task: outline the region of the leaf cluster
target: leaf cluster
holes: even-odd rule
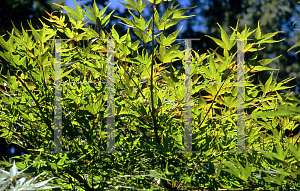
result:
[[[171,190],[197,188],[207,188],[211,189],[244,187],[257,188],[299,187],[299,178],[297,165],[299,161],[297,140],[283,140],[282,132],[286,129],[294,129],[297,116],[262,116],[259,112],[276,110],[280,106],[288,107],[296,104],[290,96],[277,91],[290,88],[282,86],[292,79],[277,83],[272,74],[265,84],[253,85],[249,79],[259,71],[271,69],[265,66],[279,57],[256,61],[260,44],[280,42],[268,40],[281,31],[261,36],[260,24],[250,33],[246,26],[241,33],[237,31],[238,22],[230,38],[219,24],[221,39],[211,37],[223,50],[223,56],[212,50],[200,55],[192,49],[179,50],[180,43],[173,45],[181,29],[168,35],[163,32],[168,28],[191,16],[182,16],[191,8],[179,9],[174,0],[161,17],[155,6],[163,1],[153,1],[153,16],[147,23],[141,14],[148,2],[126,0],[125,7],[137,12],[138,16],[129,11],[134,20],[118,17],[129,27],[127,33],[120,37],[113,25],[110,33],[105,33],[103,29],[107,24],[112,13],[105,15],[106,7],[100,11],[95,2],[92,8],[86,7],[86,12],[75,3],[75,10],[68,7],[58,5],[67,12],[56,17],[50,16],[47,20],[53,23],[52,28],[41,21],[44,27],[39,30],[32,28],[31,32],[14,28],[7,42],[0,36],[0,43],[5,51],[0,53],[4,65],[9,69],[7,75],[1,75],[0,81],[5,85],[5,89],[1,89],[1,137],[28,150],[30,154],[14,158],[28,165],[34,162],[34,174],[47,171],[58,177],[57,181],[64,189],[81,190],[122,189],[166,189]],[[244,52],[255,52],[250,60],[245,62],[244,68],[245,78],[245,108],[252,112],[245,115],[245,138],[247,150],[253,153],[230,153],[236,149],[237,110],[236,99],[238,90],[236,65],[240,52],[231,52],[238,39],[247,39],[254,33],[254,43],[249,43],[244,40]],[[67,35],[69,40],[61,40],[61,81],[66,82],[61,89],[62,113],[62,149],[71,153],[48,153],[54,150],[54,134],[55,88],[60,82],[55,76],[55,39],[61,38],[60,34]],[[99,153],[105,151],[108,125],[106,121],[109,106],[113,105],[108,99],[108,91],[114,92],[115,149],[117,153]],[[201,153],[181,153],[175,152],[185,150],[185,127],[187,94],[190,93],[192,124],[192,149]],[[119,39],[114,41],[114,89],[98,82],[107,81],[109,75],[107,58],[110,51],[108,40],[102,39]],[[187,71],[190,70],[192,81],[186,79],[187,75],[171,66],[168,72],[166,65],[175,60],[181,60]],[[86,27],[83,19],[86,15],[96,24],[96,28]],[[263,134],[263,128],[273,130],[273,135]],[[131,43],[132,31],[140,40]],[[152,53],[147,52],[146,43],[152,44]],[[67,15],[73,28],[68,28],[65,21]],[[10,71],[15,71],[17,75],[11,76]],[[276,131],[276,125],[281,127],[280,132]],[[74,46],[80,41],[84,46]],[[186,87],[191,87],[191,92],[186,92]],[[154,46],[154,40],[159,44]],[[202,96],[203,91],[207,96]]]

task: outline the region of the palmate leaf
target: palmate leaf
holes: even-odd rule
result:
[[[224,50],[230,50],[231,49],[230,45],[231,43],[227,35],[227,34],[219,24],[220,23],[217,23],[221,31],[221,37],[223,42],[226,49]]]
[[[287,106],[280,106],[282,107],[277,107],[279,108],[275,111],[262,112],[258,112],[251,115],[252,118],[266,117],[279,116],[284,116],[295,115],[299,116],[300,114],[300,109],[299,107]]]
[[[169,6],[164,15],[162,16],[161,21],[162,25],[166,20],[173,18],[171,17],[174,11],[179,5],[179,4],[174,6],[174,5],[176,1],[177,0],[173,0],[173,1]]]
[[[300,146],[299,142],[298,145],[298,149],[296,149],[296,147],[292,144],[289,142],[287,143],[289,144],[288,148],[294,156],[298,159],[300,158],[300,154],[299,149],[300,151],[299,147],[300,149],[299,145]]]
[[[61,5],[54,3],[52,3],[62,8],[68,12],[72,16],[78,20],[81,21],[83,21],[84,18],[86,13],[84,11],[84,14],[82,8],[79,7],[75,0],[74,0],[75,8],[76,10],[73,9],[69,7]]]
[[[170,46],[174,41],[175,43],[176,37],[177,39],[178,34],[181,30],[183,26],[181,26],[180,29],[179,29],[176,31],[172,33],[167,37],[166,37],[164,33],[161,34],[160,39],[157,39],[157,42],[163,46],[169,47],[167,46]],[[184,42],[183,40],[182,44]]]
[[[175,25],[182,20],[184,19],[173,19],[165,23],[163,24],[165,25],[159,25],[159,29],[158,27],[159,30],[168,29],[170,27]]]
[[[171,46],[170,48],[165,51],[165,47],[163,46],[162,45],[160,49],[159,52],[157,51],[156,52],[157,55],[159,53],[159,55],[157,56],[162,63],[169,63],[173,61],[173,62],[180,59],[183,55],[181,54],[183,53],[178,50],[179,46],[180,47],[179,43],[178,45]],[[177,58],[179,59],[174,59]]]
[[[121,3],[119,0],[117,1],[125,7],[129,9],[135,10],[140,13],[143,11],[147,4],[147,1],[145,1],[144,4],[142,0],[137,0],[136,4],[134,0],[126,0],[124,1],[130,3],[128,4]]]
[[[204,35],[210,38],[216,42],[221,48],[226,49],[226,46],[224,42],[216,38],[206,35]]]
[[[181,16],[189,10],[197,7],[197,5],[195,6],[186,8],[182,8],[175,10],[173,14],[172,15],[172,19],[183,19],[188,18],[193,16],[197,16],[196,15],[186,16]]]

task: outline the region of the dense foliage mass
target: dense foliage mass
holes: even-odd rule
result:
[[[246,188],[283,189],[300,188],[298,140],[285,137],[283,133],[285,129],[296,129],[295,123],[299,116],[295,115],[295,110],[287,116],[269,115],[261,114],[267,111],[277,111],[282,107],[298,106],[289,94],[278,93],[291,78],[278,82],[271,76],[264,85],[254,86],[249,79],[255,72],[271,69],[265,66],[279,57],[257,61],[258,48],[264,43],[275,43],[280,41],[268,40],[281,31],[261,36],[260,23],[250,33],[246,26],[242,33],[238,32],[238,23],[229,37],[220,25],[221,39],[212,38],[224,52],[222,56],[214,50],[200,55],[194,50],[189,55],[190,49],[178,50],[183,41],[173,45],[180,30],[166,36],[164,30],[191,16],[182,16],[191,8],[179,9],[174,0],[162,16],[158,14],[156,7],[162,0],[150,1],[153,5],[153,17],[147,22],[143,19],[142,12],[148,2],[127,0],[125,6],[134,19],[118,17],[129,26],[127,34],[120,36],[113,26],[109,35],[101,30],[106,26],[112,13],[104,15],[106,8],[100,11],[94,2],[93,8],[86,7],[84,12],[76,3],[76,11],[66,6],[60,6],[68,13],[57,16],[50,15],[48,20],[54,24],[48,26],[41,21],[44,27],[38,30],[32,27],[30,31],[13,29],[7,42],[0,36],[0,44],[6,50],[0,53],[2,63],[8,70],[7,75],[1,75],[0,82],[5,84],[5,89],[1,91],[1,137],[5,137],[8,142],[15,143],[27,149],[31,153],[18,157],[14,157],[19,168],[23,169],[33,163],[33,168],[27,170],[36,175],[46,171],[57,178],[49,182],[59,184],[65,190],[141,189],[162,190],[191,189]],[[241,53],[232,51],[238,40],[252,38],[252,43],[244,40],[244,52],[254,52],[252,58],[244,63],[245,83],[245,100],[244,107],[248,109],[245,118],[245,134],[246,148],[245,152],[236,152],[237,142],[236,134],[237,126],[237,83],[228,83],[237,81],[237,59]],[[55,153],[54,142],[54,104],[56,83],[54,65],[55,39],[62,39],[66,35],[70,40],[61,40],[61,52],[62,60],[61,77],[64,82],[74,82],[62,85],[62,149],[70,153]],[[191,87],[193,141],[192,150],[200,153],[184,152],[175,152],[184,150],[185,128],[185,89]],[[113,91],[104,84],[95,82],[107,81],[109,75],[107,64],[108,40],[100,39],[121,39],[114,41],[114,55],[116,59],[114,65],[114,104],[108,101],[108,92]],[[108,107],[114,105],[115,143],[115,153],[103,152],[106,148]],[[170,72],[165,69],[166,64],[180,59],[187,70],[192,65],[191,76],[194,82],[227,82],[225,83],[187,83],[186,74],[171,68]],[[86,15],[97,24],[96,28],[86,27],[82,20]],[[132,32],[141,39],[131,43]],[[73,28],[66,27],[65,20],[67,15]],[[147,52],[147,43],[153,46],[152,53]],[[3,166],[13,166],[8,162],[2,162]],[[17,75],[11,76],[9,71],[16,71]],[[271,130],[272,134],[267,134],[262,130]],[[202,91],[208,95],[202,97]]]

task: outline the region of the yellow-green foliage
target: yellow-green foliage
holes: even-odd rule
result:
[[[193,151],[201,151],[201,153],[175,153],[184,149],[183,137],[184,131],[184,115],[185,75],[172,66],[167,76],[166,64],[180,59],[185,67],[185,52],[178,49],[184,41],[174,44],[177,36],[182,28],[168,35],[164,30],[191,16],[183,16],[186,11],[192,8],[178,9],[173,0],[164,15],[160,15],[155,7],[151,19],[146,22],[142,15],[142,11],[149,2],[140,0],[125,0],[128,4],[122,3],[133,17],[133,20],[119,17],[129,28],[123,37],[112,27],[109,34],[103,31],[113,12],[105,15],[106,7],[100,11],[94,1],[93,8],[85,7],[85,12],[75,3],[75,9],[59,5],[67,13],[45,18],[53,24],[49,26],[42,22],[44,27],[38,30],[31,26],[32,31],[18,31],[15,27],[7,42],[0,36],[0,43],[4,50],[0,55],[1,60],[7,71],[7,75],[1,74],[0,83],[6,85],[6,90],[1,90],[1,106],[0,121],[2,137],[27,149],[30,153],[16,158],[18,163],[23,163],[27,166],[34,161],[35,173],[47,171],[58,177],[55,181],[63,186],[65,190],[102,190],[123,188],[146,189],[160,189],[165,188],[169,190],[181,189],[208,188],[212,189],[240,187],[274,189],[291,186],[299,188],[299,171],[295,167],[299,160],[298,148],[295,140],[283,141],[282,131],[276,132],[276,125],[284,129],[294,129],[297,116],[290,115],[285,117],[260,115],[259,112],[274,111],[280,106],[296,106],[295,102],[287,95],[277,91],[290,88],[282,86],[293,78],[277,83],[272,74],[265,84],[253,85],[249,78],[259,71],[273,70],[265,66],[279,57],[262,60],[256,60],[260,44],[281,42],[268,40],[282,31],[261,35],[259,22],[256,29],[250,32],[245,25],[243,32],[238,32],[238,23],[229,37],[219,24],[221,39],[210,37],[224,50],[222,55],[217,54],[216,49],[200,55],[192,49],[192,81],[236,82],[237,78],[236,61],[237,51],[232,51],[238,39],[253,39],[250,43],[244,40],[244,53],[255,52],[250,60],[245,62],[245,109],[252,112],[245,115],[245,134],[247,151],[252,150],[252,153],[229,153],[236,150],[236,131],[237,85],[233,83],[190,83],[192,99]],[[107,89],[105,84],[88,83],[66,84],[62,85],[62,149],[71,153],[46,153],[54,150],[54,91],[55,87],[54,64],[54,39],[66,37],[71,38],[61,42],[62,62],[62,81],[93,82],[107,81],[107,41],[98,39],[121,39],[114,41],[115,71],[114,108],[115,106],[116,150],[124,153],[97,153],[105,150],[107,133],[106,114]],[[83,20],[86,15],[95,23],[96,27],[87,27]],[[265,135],[260,129],[272,129],[273,135]],[[152,44],[152,52],[147,52],[146,43]],[[148,87],[142,84],[141,79],[148,79]],[[132,35],[136,35],[139,40],[132,42]],[[66,15],[72,26],[67,28]],[[153,2],[155,5],[164,2],[160,0]],[[206,96],[201,97],[200,92],[206,92]],[[85,39],[85,45],[77,45]],[[159,45],[154,47],[155,40]]]

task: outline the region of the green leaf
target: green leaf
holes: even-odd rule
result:
[[[223,43],[224,41],[225,50],[230,50],[230,45],[231,43],[230,42],[227,34],[219,24],[218,22],[217,24],[219,27],[221,31],[221,36]]]
[[[80,19],[78,20],[83,20],[84,18],[83,9],[82,11],[81,7],[79,7],[76,1],[77,0],[74,0],[75,7],[76,11],[77,14]]]
[[[247,39],[247,35],[250,28],[247,30],[247,26],[245,24],[245,29],[242,31],[240,35],[238,35],[238,38],[241,39]]]
[[[86,32],[86,35],[85,36],[89,39],[99,36],[98,35],[96,31],[91,29],[92,28],[82,28],[82,30]],[[74,37],[73,35],[72,39]]]
[[[147,2],[146,0],[143,4],[142,1],[143,0],[137,0],[137,11],[140,13],[143,11],[147,4]]]
[[[28,23],[31,29],[33,35],[35,39],[35,41],[42,42],[42,38],[41,37],[33,27],[31,23],[29,21]]]
[[[183,26],[181,26],[178,30],[170,34],[166,39],[165,46],[170,46],[174,41],[175,43],[176,37],[177,39],[178,34],[181,30]]]
[[[227,67],[229,62],[230,62],[231,58],[229,56],[224,63],[223,61],[223,64],[220,66],[219,67],[217,70],[218,74],[219,73],[223,72],[226,67]]]
[[[114,27],[115,25],[115,23],[112,27],[112,38],[115,39],[119,39],[119,35],[117,31],[116,31]]]
[[[17,81],[16,76],[11,76],[11,88],[12,90],[16,90],[18,86],[18,83],[16,83],[16,79]]]
[[[176,25],[176,24],[182,20],[184,19],[174,19],[166,22],[165,23],[163,26],[164,31],[165,30],[172,26]]]
[[[277,116],[288,116],[294,114],[300,115],[300,109],[297,107],[288,106],[284,105],[286,106],[277,107],[279,108],[275,111],[259,112],[252,114],[251,117],[254,118],[268,117]]]
[[[261,31],[259,23],[261,21],[258,21],[258,26],[256,30],[255,37],[258,41],[261,37]]]
[[[8,52],[8,53],[12,53],[14,50],[13,42],[14,36],[12,35],[8,38],[10,39],[6,42],[5,41],[1,36],[0,39],[0,45],[4,47]],[[14,28],[12,32],[13,35]]]
[[[266,34],[260,38],[260,40],[256,43],[260,43],[258,44],[263,43],[268,43],[281,42],[279,41],[273,41],[269,40],[271,41],[266,41],[266,40],[271,38],[277,34],[280,33],[284,33],[284,31],[276,31],[278,32],[270,33]]]
[[[135,0],[126,0],[124,1],[129,3],[130,4],[126,4],[122,3],[118,0],[118,2],[128,9],[136,10],[136,5],[134,1]]]
[[[17,29],[13,23],[13,21],[11,21],[13,26],[14,30],[18,37],[21,37],[20,31]]]
[[[52,3],[64,9],[65,11],[66,9],[66,12],[70,13],[70,15],[77,19],[78,20],[80,20],[84,18],[79,16],[81,15],[77,15],[79,14],[73,9],[67,6],[60,5],[55,3]],[[78,6],[75,1],[75,0],[74,1],[76,6],[77,5]]]
[[[280,145],[278,141],[276,148],[277,152],[275,156],[274,154],[274,157],[282,161],[284,161],[285,157],[286,158],[288,150],[285,151],[285,153],[283,149]]]
[[[289,49],[288,49],[287,53],[288,52],[292,49],[298,46],[300,46],[300,40],[298,43],[293,46]]]
[[[162,28],[160,24],[160,17],[158,12],[156,8],[154,6],[154,11],[155,9],[154,14],[154,21],[155,27],[159,30],[163,30],[160,28]]]
[[[297,159],[299,160],[300,156],[299,147],[299,145],[297,150],[296,148],[292,143],[288,142],[289,145],[288,148]]]
[[[16,43],[17,43],[23,46],[28,49],[30,48],[28,46],[27,43],[22,40],[18,38],[13,36],[14,39]],[[1,42],[1,37],[0,39],[0,44]]]
[[[226,46],[223,41],[220,40],[210,36],[206,35],[204,35],[210,38],[216,42],[221,48],[226,49],[226,47],[224,46]]]
[[[133,50],[137,50],[138,49],[138,45],[139,45],[141,41],[139,40],[136,41],[132,44],[130,48]]]
[[[230,162],[226,161],[225,165],[230,168],[228,169],[223,169],[223,171],[225,171],[231,174],[235,175],[235,177],[242,178],[240,176],[240,172],[238,168],[234,166],[233,166],[232,162]]]
[[[283,55],[279,55],[279,56],[274,58],[268,59],[259,60],[258,63],[263,66],[267,65],[268,64],[278,58],[282,56]]]
[[[197,7],[197,5],[195,6],[186,8],[182,8],[175,10],[172,16],[172,19],[183,19],[195,16],[197,15],[185,16],[181,16],[189,10]]]
[[[298,22],[300,21],[300,19],[296,20],[293,24],[294,25]]]
[[[265,95],[271,90],[269,89],[274,89],[271,87],[270,86],[273,79],[273,77],[274,69],[271,75],[267,81],[266,82],[264,86],[264,90],[263,90]]]
[[[131,26],[136,27],[134,21],[130,20],[131,19],[124,18],[117,16],[114,15],[114,17],[118,18],[125,22],[127,24]],[[142,29],[137,29],[140,30]],[[134,27],[133,29],[135,29]]]
[[[103,14],[106,10],[109,5],[107,6],[103,9],[102,9],[100,13],[99,14],[99,9],[96,3],[96,0],[94,0],[93,6],[94,10],[94,12],[93,12],[95,16],[95,17],[99,17],[103,15]]]
[[[161,24],[164,24],[167,20],[172,18],[172,15],[174,11],[179,5],[174,6],[174,5],[176,1],[177,0],[173,0],[173,1],[169,6],[165,13],[162,17],[161,20]]]
[[[85,4],[81,4],[85,7],[85,9],[91,14],[87,15],[90,19],[91,20],[95,22],[96,18],[95,20],[96,16],[93,10],[92,10],[87,6]],[[95,4],[95,1],[94,2]]]
[[[79,34],[75,36],[74,36],[72,40],[77,41],[79,41],[83,39],[86,35],[85,33],[80,33],[82,34]]]
[[[66,28],[65,30],[65,34],[68,35],[66,36],[72,39],[74,37],[74,33],[68,28]]]
[[[201,66],[200,69],[200,73],[201,71],[202,75],[210,79],[212,79],[213,78],[213,74],[209,71],[211,70],[208,70],[205,66]]]

